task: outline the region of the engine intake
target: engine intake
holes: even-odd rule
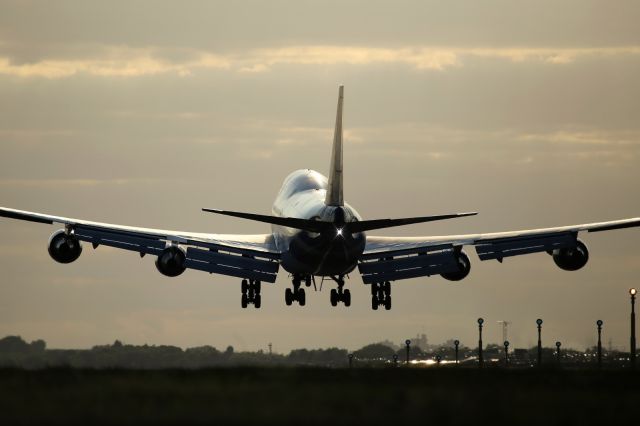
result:
[[[66,264],[70,263],[78,259],[82,251],[82,246],[78,238],[71,234],[67,234],[65,230],[58,230],[51,235],[48,245],[48,252],[52,259],[59,263]]]
[[[456,255],[456,262],[457,260],[459,270],[454,272],[442,273],[441,276],[446,279],[452,281],[459,281],[465,278],[470,272],[471,267],[471,263],[469,258],[464,251],[459,251]]]
[[[578,240],[576,246],[567,248],[557,249],[552,252],[553,259],[557,266],[566,271],[575,271],[582,268],[587,264],[589,257],[589,253],[585,244],[582,241]]]
[[[184,250],[177,246],[171,246],[164,249],[155,262],[156,267],[161,274],[170,277],[175,277],[183,273],[186,269],[185,265],[186,257]]]

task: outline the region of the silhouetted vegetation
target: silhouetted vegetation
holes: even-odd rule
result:
[[[167,345],[129,345],[117,340],[111,345],[99,345],[87,350],[46,349],[46,344],[42,339],[28,343],[18,336],[8,336],[0,340],[0,367],[38,368],[57,367],[90,368],[159,369],[195,369],[217,367],[256,366],[269,366],[346,367],[348,363],[348,350],[338,348],[316,349],[294,349],[288,354],[267,353],[263,351],[236,351],[231,345],[221,351],[209,345],[184,349]],[[406,347],[396,348],[380,343],[373,343],[353,352],[353,366],[361,367],[392,366],[394,353],[402,364],[406,359]],[[553,348],[543,348],[543,364],[550,367],[555,366],[582,368],[596,365],[596,348],[590,348],[586,351],[562,350],[559,361]],[[431,346],[426,350],[411,345],[409,358],[413,361],[423,362],[440,358],[444,365],[450,365],[455,359],[454,347],[449,341],[442,345]],[[509,356],[511,367],[530,367],[536,364],[537,348],[511,350]],[[486,366],[504,366],[504,346],[489,344],[483,349]],[[606,350],[603,355],[603,365],[607,368],[625,367],[628,362],[628,354]],[[459,359],[462,366],[477,366],[477,348],[471,348],[461,345],[459,349]]]

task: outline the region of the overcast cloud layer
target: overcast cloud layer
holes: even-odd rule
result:
[[[285,175],[299,167],[327,171],[338,84],[345,84],[345,197],[366,218],[418,215],[477,210],[479,217],[388,230],[385,235],[419,235],[495,231],[571,224],[639,216],[638,183],[640,159],[640,6],[635,1],[339,2],[57,2],[3,1],[0,12],[0,205],[121,224],[216,233],[267,233],[265,225],[202,214],[199,208],[210,207],[267,213]],[[191,271],[174,280],[159,275],[151,259],[102,247],[94,252],[89,246],[76,264],[62,266],[49,259],[45,242],[55,227],[1,220],[0,335],[19,334],[28,339],[44,338],[52,347],[86,347],[119,339],[132,343],[233,346],[242,349],[264,349],[270,341],[279,352],[298,347],[358,347],[384,338],[399,341],[424,331],[434,343],[456,337],[469,346],[475,345],[475,319],[484,315],[489,342],[502,338],[496,320],[512,320],[511,339],[516,348],[535,344],[535,318],[543,317],[545,344],[561,340],[564,346],[583,347],[594,344],[596,319],[605,320],[604,339],[623,349],[628,343],[628,287],[640,285],[640,231],[632,229],[583,236],[592,257],[586,268],[573,274],[559,270],[546,253],[481,264],[471,248],[472,273],[456,285],[434,276],[394,284],[392,312],[371,312],[368,289],[354,273],[349,282],[354,302],[350,309],[330,307],[328,289],[309,295],[306,308],[284,306],[284,289],[290,284],[283,270],[274,286],[264,285],[262,310],[241,310],[239,280]]]

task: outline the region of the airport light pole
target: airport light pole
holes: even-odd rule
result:
[[[556,347],[556,360],[558,365],[560,365],[561,353],[560,351],[561,343],[562,342],[558,341],[555,343]]]
[[[406,363],[408,367],[410,360],[410,349],[411,341],[412,340],[408,339],[405,341],[406,349]]]
[[[484,319],[482,318],[478,318],[477,323],[478,323],[479,333],[478,358],[479,356],[479,368],[482,368],[484,364],[483,357],[483,351],[482,334],[482,330]]]
[[[602,320],[597,320],[596,324],[597,326],[598,339],[597,344],[597,358],[598,368],[601,369],[602,367],[602,353],[601,334],[603,322]]]
[[[455,352],[455,360],[456,366],[459,362],[459,345],[460,343],[458,339],[454,340]]]
[[[542,362],[542,350],[541,333],[541,329],[543,321],[542,319],[537,319],[536,321],[538,333],[538,337],[537,358],[537,366],[541,368]]]
[[[635,369],[636,357],[636,344],[635,321],[635,304],[636,292],[637,292],[635,288],[630,288],[629,292],[631,299],[631,326],[630,349],[630,365],[631,369]]]
[[[504,350],[505,358],[504,363],[505,361],[505,367],[508,367],[509,360],[508,355],[509,341],[504,341]]]
[[[354,355],[355,354],[351,353],[348,356],[349,366],[350,370],[353,366],[353,361]]]
[[[393,358],[394,367],[397,367],[398,365],[398,356],[399,355],[395,354],[394,353]]]

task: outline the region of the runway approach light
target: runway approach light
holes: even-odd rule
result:
[[[634,288],[631,288],[629,291],[629,292],[631,296],[635,296],[637,292],[638,291]]]

